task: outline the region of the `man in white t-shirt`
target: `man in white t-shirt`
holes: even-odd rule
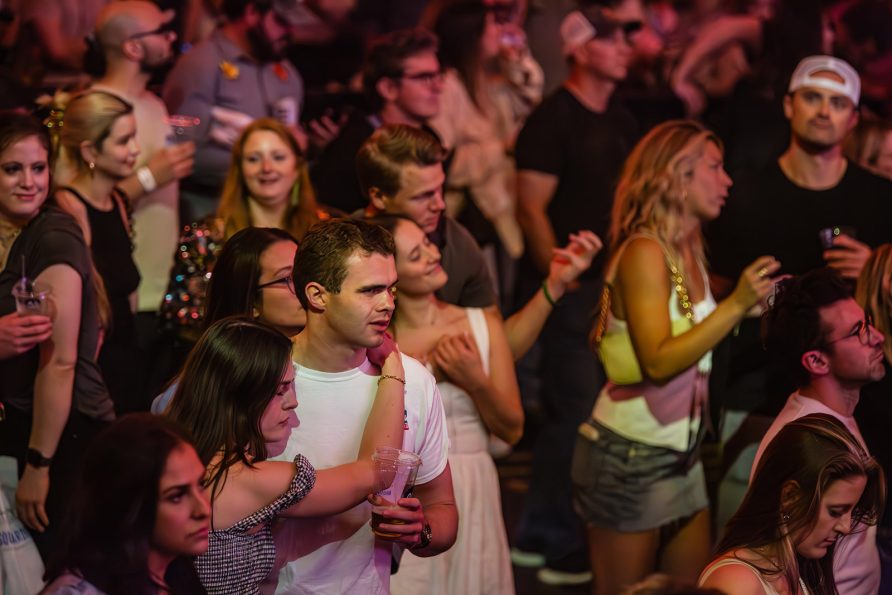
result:
[[[792,373],[799,389],[794,391],[760,443],[753,466],[754,475],[765,448],[785,424],[809,414],[820,413],[831,415],[840,420],[866,449],[864,441],[853,416],[863,385],[882,379],[885,373],[883,348],[884,336],[867,319],[863,310],[851,296],[848,285],[838,274],[828,269],[817,269],[786,283],[763,319],[763,339],[770,356]],[[876,543],[876,527],[862,527],[837,542],[833,563],[835,581],[840,595],[871,595],[877,593],[880,580],[880,563]]]
[[[327,468],[355,460],[381,374],[366,358],[367,349],[381,345],[394,310],[394,288],[397,280],[392,236],[382,228],[362,221],[330,220],[317,225],[304,237],[294,263],[294,286],[307,315],[307,327],[295,338],[294,353],[300,424],[292,433],[284,453],[278,458],[288,460],[301,452],[318,468]],[[375,537],[368,525],[373,508],[367,502],[334,517],[283,522],[276,531],[277,554],[286,564],[278,576],[277,594],[389,593],[392,558],[404,548],[419,556],[433,556],[449,548],[456,538],[457,516],[448,461],[448,442],[443,407],[434,378],[418,361],[403,355],[405,374],[405,413],[403,449],[417,453],[422,460],[412,497],[399,500],[399,511],[388,511],[384,516],[402,519],[406,524],[397,526],[398,538],[390,541]]]

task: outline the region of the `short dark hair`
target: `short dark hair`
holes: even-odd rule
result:
[[[444,162],[448,154],[437,138],[430,133],[418,128],[406,125],[388,125],[378,129],[363,144],[356,156],[356,169],[362,194],[368,198],[370,189],[376,187],[387,196],[394,196],[401,189],[401,172],[406,165],[415,165],[421,167],[429,166]]]
[[[295,257],[293,272],[294,285],[301,304],[306,310],[310,310],[305,290],[308,283],[313,282],[318,283],[331,293],[339,293],[347,273],[346,262],[349,257],[357,252],[365,256],[376,254],[392,256],[396,253],[392,235],[381,227],[361,220],[345,219],[333,219],[318,223],[307,233]]]
[[[805,352],[825,346],[828,329],[821,324],[820,309],[842,300],[852,298],[851,287],[838,273],[828,268],[819,268],[797,277],[778,283],[774,300],[762,318],[762,338],[764,347],[772,357],[774,365],[781,366],[783,370],[798,387],[806,386],[810,379],[809,373],[801,366],[801,357]]]
[[[212,276],[208,286],[204,322],[205,328],[226,317],[236,315],[252,316],[253,310],[258,301],[258,286],[262,269],[260,262],[262,254],[273,244],[283,241],[290,241],[298,244],[297,240],[284,229],[249,227],[239,231],[225,242],[215,262]]]
[[[266,12],[270,10],[272,6],[272,0],[222,0],[220,4],[220,10],[224,17],[229,21],[237,21],[243,17],[248,6],[252,4],[261,12]]]
[[[376,39],[368,52],[362,75],[363,90],[366,96],[369,108],[373,111],[379,111],[385,103],[377,90],[377,83],[384,78],[398,79],[404,75],[404,60],[423,53],[434,53],[438,51],[439,42],[436,35],[424,28],[419,27],[394,31]]]
[[[50,563],[47,577],[50,581],[69,571],[76,571],[99,590],[110,595],[147,595],[157,593],[158,586],[149,574],[148,558],[158,505],[159,485],[170,454],[181,447],[192,448],[190,436],[183,428],[168,418],[147,413],[136,413],[122,417],[98,434],[85,453],[72,507],[63,525],[62,546],[56,559]],[[166,579],[173,593],[204,593],[190,559],[179,558],[169,567]],[[170,582],[175,575],[183,577]]]
[[[46,127],[41,124],[37,119],[27,114],[13,110],[0,110],[0,154],[20,140],[33,136],[37,137],[41,145],[47,150],[49,159],[50,149],[50,136]]]

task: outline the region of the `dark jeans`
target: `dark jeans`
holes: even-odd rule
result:
[[[604,373],[596,355],[589,349],[587,336],[592,325],[600,294],[600,282],[584,280],[578,290],[567,294],[558,302],[541,335],[536,348],[518,363],[518,376],[524,388],[538,380],[542,423],[533,447],[532,480],[525,500],[514,544],[520,549],[545,553],[546,564],[582,552],[586,546],[584,525],[574,511],[572,502],[571,463],[578,426],[590,416],[596,398],[604,382]],[[532,295],[532,286],[518,292],[519,296]]]
[[[49,522],[47,529],[42,533],[29,529],[44,561],[48,562],[60,546],[61,529],[69,512],[70,505],[73,501],[73,492],[79,480],[83,456],[90,442],[108,423],[92,419],[73,409],[64,429],[50,468],[50,485],[45,507]],[[32,415],[10,407],[6,407],[6,420],[0,423],[0,454],[17,458],[19,478],[24,471],[25,458],[31,431]]]

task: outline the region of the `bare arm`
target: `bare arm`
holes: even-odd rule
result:
[[[401,448],[404,433],[403,424],[405,384],[389,376],[405,380],[405,373],[398,347],[388,333],[384,343],[369,354],[372,363],[383,362],[375,400],[365,426],[359,452],[358,459],[370,459],[378,446]]]
[[[768,294],[772,285],[771,275],[781,264],[770,257],[762,257],[745,269],[735,290],[728,298],[719,303],[715,311],[700,323],[680,335],[673,336],[667,305],[672,291],[661,247],[651,239],[636,239],[631,242],[621,256],[615,288],[622,305],[635,353],[643,374],[656,383],[664,383],[693,365],[708,351],[714,347],[743,317],[748,310]],[[764,268],[764,275],[757,274]]]
[[[745,566],[736,564],[720,567],[713,572],[698,586],[710,589],[716,589],[721,592],[730,595],[764,595],[765,589],[758,577],[756,569]]]
[[[485,374],[475,340],[467,334],[450,336],[442,339],[430,356],[434,365],[449,377],[451,382],[463,388],[473,400],[486,427],[498,437],[512,444],[516,443],[522,435],[524,418],[511,354],[500,318],[485,312],[490,338],[490,375]]]
[[[574,283],[580,274],[590,267],[593,259],[603,246],[599,237],[590,231],[582,231],[577,234],[571,234],[569,246],[562,249],[555,248],[549,267],[549,274],[545,282],[550,297],[556,302],[561,299],[570,285]],[[523,357],[536,341],[553,309],[552,305],[545,295],[544,290],[539,289],[524,307],[506,320],[504,327],[512,355],[515,361]]]
[[[82,281],[80,276],[71,266],[59,264],[48,267],[35,279],[50,288],[53,296],[64,296],[64,299],[52,298],[55,311],[51,338],[40,345],[40,361],[34,387],[33,421],[28,446],[37,450],[45,457],[54,457],[71,409],[75,369],[78,352],[77,347],[81,318]],[[16,492],[16,505],[20,518],[29,528],[42,532],[50,522],[44,509],[49,486],[49,466],[36,469],[27,464]]]
[[[527,246],[531,256],[538,269],[545,275],[548,270],[552,255],[552,249],[557,247],[557,240],[547,212],[547,208],[553,197],[558,185],[558,177],[553,175],[531,170],[519,170],[517,176],[517,194],[518,202],[517,218],[527,240]]]
[[[721,17],[702,30],[685,51],[672,75],[672,86],[677,95],[686,101],[690,110],[692,106],[692,96],[696,91],[693,79],[704,63],[729,45],[738,42],[757,49],[762,43],[762,21],[755,17],[742,15]]]
[[[172,181],[181,179],[191,174],[194,164],[195,142],[188,142],[162,148],[154,154],[145,166],[151,171],[158,187],[164,186]],[[120,181],[117,185],[130,200],[134,208],[147,192],[140,182],[135,172],[126,178]]]

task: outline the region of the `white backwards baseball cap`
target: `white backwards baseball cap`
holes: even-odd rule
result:
[[[843,60],[831,56],[821,55],[805,57],[797,66],[792,75],[788,90],[791,93],[803,87],[813,87],[838,93],[847,97],[857,106],[859,104],[861,87],[860,78],[856,70],[849,64]],[[839,82],[823,76],[814,76],[822,72],[831,72],[842,78],[844,82]]]

